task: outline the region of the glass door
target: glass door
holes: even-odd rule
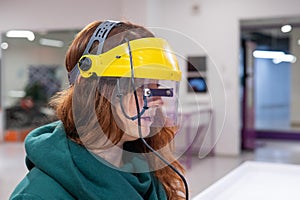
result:
[[[286,19],[269,19],[247,20],[241,21],[241,72],[241,83],[242,93],[241,97],[242,111],[242,131],[243,147],[247,149],[255,149],[255,138],[282,139],[300,139],[300,89],[299,91],[300,80],[300,17]]]

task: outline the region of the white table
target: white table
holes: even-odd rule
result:
[[[285,164],[256,162],[252,161],[247,161],[235,169],[192,199],[195,200],[300,200],[300,165]]]

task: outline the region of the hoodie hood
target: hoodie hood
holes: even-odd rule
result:
[[[29,170],[35,167],[39,169],[49,176],[62,186],[68,193],[76,199],[87,199],[91,200],[96,199],[149,199],[153,200],[160,199],[167,199],[162,185],[157,180],[151,172],[143,173],[130,173],[118,170],[100,161],[82,146],[79,145],[68,139],[65,133],[61,120],[53,123],[43,126],[31,132],[27,137],[25,141],[25,147],[27,155],[26,160],[26,164]],[[145,162],[140,158],[134,158],[129,167],[137,167],[143,162],[142,166],[145,167]]]

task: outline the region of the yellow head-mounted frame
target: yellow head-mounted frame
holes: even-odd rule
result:
[[[134,78],[142,78],[164,80],[168,80],[181,81],[181,72],[178,65],[177,59],[169,45],[164,39],[158,38],[144,38],[130,41],[131,52],[134,71]],[[93,75],[100,77],[131,77],[130,58],[128,44],[124,43],[104,53],[97,55],[83,55],[80,59],[78,63],[79,70],[82,77],[87,78]]]

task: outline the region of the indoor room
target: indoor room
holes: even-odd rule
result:
[[[84,2],[28,0],[26,4],[15,1],[4,1],[0,2],[0,148],[0,199],[13,199],[13,195],[25,195],[25,188],[34,185],[33,173],[38,169],[45,177],[51,173],[40,168],[53,162],[55,173],[69,165],[51,157],[58,150],[62,140],[49,142],[40,148],[30,148],[27,142],[33,142],[36,130],[46,130],[38,127],[62,126],[66,136],[64,140],[80,162],[77,146],[83,147],[99,161],[93,145],[95,140],[91,140],[80,133],[89,131],[90,117],[84,117],[89,113],[99,118],[106,117],[103,110],[98,114],[85,102],[94,101],[100,104],[93,93],[102,90],[101,81],[110,80],[107,76],[115,78],[114,87],[107,90],[114,98],[109,101],[111,116],[117,116],[113,122],[108,119],[109,127],[125,127],[121,134],[127,134],[126,128],[138,134],[137,138],[148,150],[140,154],[140,148],[130,146],[135,140],[126,141],[129,151],[120,148],[122,153],[113,152],[111,157],[101,163],[123,174],[122,170],[116,170],[109,161],[123,156],[143,157],[152,159],[155,164],[145,167],[140,160],[137,168],[125,166],[127,157],[120,161],[129,174],[151,175],[151,189],[141,189],[140,197],[134,197],[130,187],[120,185],[112,190],[103,192],[104,197],[91,193],[102,187],[86,185],[97,182],[90,176],[82,182],[76,180],[83,174],[62,173],[73,191],[64,196],[53,196],[48,199],[118,199],[117,195],[124,190],[131,199],[179,199],[176,195],[182,195],[182,199],[205,200],[300,199],[300,194],[297,187],[300,183],[300,44],[300,2],[295,0],[251,0],[208,1],[200,0],[118,0],[104,1],[88,0]],[[85,36],[81,31],[93,21],[103,21],[113,27],[105,28],[104,33],[95,31],[88,41],[92,41],[72,67],[79,69],[75,72],[66,68],[67,59],[76,38]],[[105,45],[109,43],[110,31],[121,27],[119,20],[130,26],[136,24],[142,26],[131,31],[125,30],[123,42],[113,47],[125,54],[112,55]],[[114,71],[112,75],[99,76],[101,70],[93,68],[95,61],[98,65],[117,66],[125,63],[129,71],[119,76],[123,69]],[[77,138],[72,138],[62,115],[73,118]],[[60,100],[65,96],[59,91],[72,91],[74,95],[68,109]],[[152,131],[157,130],[159,134],[143,139],[142,132],[148,130],[140,124],[148,124]],[[155,97],[163,101],[163,108],[155,108],[155,116],[149,116]],[[168,182],[160,170],[181,184],[168,189]],[[118,184],[118,179],[100,170],[95,176],[104,177]],[[105,49],[96,57],[91,52],[96,44]],[[135,36],[134,31],[139,31],[145,27],[149,36]],[[159,50],[161,57],[142,60],[147,51],[153,57]],[[47,181],[45,186],[39,189],[36,183],[34,195],[47,190]],[[155,66],[155,71],[138,71],[139,63],[142,67],[144,62],[147,70]],[[29,154],[33,154],[44,161],[35,164]],[[127,103],[126,94],[133,90],[132,103]],[[171,66],[173,71],[167,77],[164,65]],[[127,106],[132,106],[136,116],[127,114]],[[163,132],[170,129],[173,134],[168,140]],[[80,83],[89,83],[88,90],[81,88]],[[142,51],[138,45],[148,45],[149,49]],[[87,167],[95,172],[96,167],[91,164]],[[54,180],[63,185],[54,175],[50,177]],[[129,128],[133,124],[138,127],[134,131]],[[153,149],[147,146],[146,141],[153,145]],[[96,126],[106,135],[104,128]],[[106,55],[115,61],[105,60]],[[130,34],[138,39],[128,39]],[[48,132],[45,141],[51,138]],[[152,117],[162,118],[155,121]],[[165,152],[172,151],[172,156]],[[145,103],[140,105],[138,99]],[[104,99],[106,94],[100,94]]]

